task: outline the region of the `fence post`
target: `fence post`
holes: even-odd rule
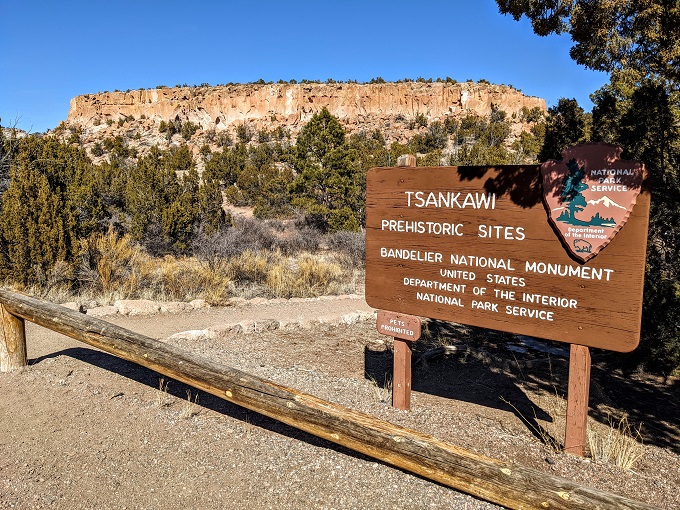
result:
[[[12,314],[6,309],[4,305],[0,304],[0,319],[2,323],[2,333],[0,336],[0,372],[7,372],[27,366],[27,355],[25,333],[25,320]]]
[[[393,407],[403,410],[410,410],[412,373],[412,342],[394,337],[394,344],[392,393]]]
[[[416,167],[417,165],[416,155],[407,154],[398,157],[396,166],[401,167]]]

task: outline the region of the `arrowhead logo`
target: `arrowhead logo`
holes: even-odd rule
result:
[[[561,161],[551,160],[541,165],[543,181],[543,198],[549,220],[555,231],[572,256],[584,263],[597,255],[614,237],[626,223],[640,192],[645,167],[641,162],[620,160],[622,148],[607,144],[589,144],[572,147],[563,152]]]

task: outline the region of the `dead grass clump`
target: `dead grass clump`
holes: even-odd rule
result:
[[[280,258],[267,270],[266,284],[272,294],[276,297],[288,298],[293,297],[314,297],[322,295],[336,294],[346,286],[347,275],[340,265],[333,261],[329,261],[322,257],[306,254],[296,260]]]
[[[267,277],[267,273],[270,263],[270,259],[277,254],[270,254],[263,251],[257,252],[248,250],[229,260],[227,271],[231,278],[240,284],[249,283],[264,283]]]
[[[276,298],[286,298],[293,297],[293,291],[295,283],[295,269],[294,265],[290,259],[282,259],[271,266],[267,272],[266,281],[267,287]]]
[[[587,432],[587,441],[592,458],[597,461],[613,464],[623,469],[630,470],[644,455],[644,447],[642,443],[641,426],[633,428],[628,421],[627,416],[623,415],[618,421],[609,415],[609,425],[590,425]]]
[[[149,262],[150,257],[132,242],[130,236],[126,235],[119,237],[112,228],[105,234],[98,233],[80,241],[80,249],[81,265],[78,276],[81,284],[93,290],[108,294],[119,292],[126,294],[131,290],[131,285],[137,283],[138,278],[133,276],[135,269]],[[127,286],[129,290],[122,290]]]
[[[201,298],[214,305],[224,304],[231,293],[232,282],[226,265],[212,265],[200,264],[196,259],[187,257],[178,259],[171,256],[165,256],[161,262],[156,264],[149,285],[153,290],[154,295],[158,296],[167,301],[189,301],[194,299]]]
[[[341,286],[344,274],[341,267],[336,262],[328,262],[319,257],[315,257],[308,255],[300,258],[297,263],[297,269],[293,289],[294,294],[300,297],[310,297],[336,293]]]
[[[184,419],[188,419],[194,416],[199,414],[200,410],[198,403],[199,397],[198,393],[192,398],[191,390],[187,390],[187,399],[184,404],[180,412],[180,417]]]

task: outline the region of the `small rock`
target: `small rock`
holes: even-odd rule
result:
[[[236,333],[235,329],[239,325],[234,323],[225,324],[211,327],[207,330],[210,338],[224,338],[229,334]]]
[[[195,309],[205,308],[209,308],[211,306],[203,299],[195,299],[190,302],[189,305]]]
[[[299,329],[301,328],[301,324],[299,320],[295,319],[282,319],[284,320],[279,321],[279,329],[287,331]]]
[[[268,300],[266,298],[258,297],[259,298],[254,298],[249,300],[249,303],[253,305],[257,305],[268,304]]]
[[[271,319],[264,319],[266,320],[253,321],[253,328],[254,332],[258,333],[260,332],[279,329],[280,326],[278,321]]]
[[[237,324],[233,332],[237,333],[250,334],[255,332],[255,322],[251,320],[243,320]]]
[[[172,335],[167,340],[202,340],[210,336],[210,330],[189,330],[187,331],[179,332]]]
[[[160,304],[160,311],[164,313],[170,313],[174,314],[183,312],[194,307],[190,304],[182,302],[166,302]]]
[[[114,306],[101,306],[87,309],[86,314],[93,317],[103,317],[112,315],[116,315],[118,312],[118,308]]]
[[[351,312],[340,317],[339,322],[340,324],[344,324],[351,325],[361,321],[362,320],[360,312]]]
[[[276,298],[269,301],[269,304],[283,304],[288,303],[288,299],[284,298]]]
[[[340,318],[338,314],[326,314],[328,315],[323,315],[318,317],[317,319],[318,323],[323,324],[337,324]]]
[[[123,315],[137,316],[138,315],[154,315],[160,311],[160,307],[159,303],[149,300],[142,299],[140,300],[118,300],[114,302],[114,306],[118,309],[118,312]]]

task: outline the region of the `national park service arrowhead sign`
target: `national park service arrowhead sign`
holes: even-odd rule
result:
[[[640,193],[644,170],[642,162],[621,160],[619,147],[606,144],[591,144],[575,146],[562,152],[562,161],[550,160],[541,166],[543,182],[543,199],[551,225],[571,255],[584,263],[596,256],[614,237],[626,223]]]

